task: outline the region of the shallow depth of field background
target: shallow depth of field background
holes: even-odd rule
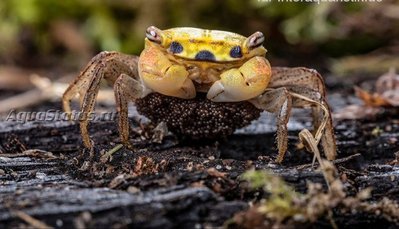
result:
[[[2,0],[0,4],[0,66],[11,66],[23,68],[46,68],[57,69],[61,72],[78,71],[95,54],[103,50],[114,50],[132,54],[139,54],[142,49],[145,30],[150,24],[162,28],[186,26],[233,31],[247,36],[258,30],[263,32],[266,36],[265,46],[268,50],[268,57],[273,65],[299,66],[304,65],[337,75],[364,74],[377,74],[387,71],[389,67],[399,67],[399,0],[384,0],[380,2],[358,3],[283,3],[273,0],[269,3],[256,0],[245,1],[233,0],[218,1],[210,0],[173,0],[169,1],[159,0],[72,0],[66,1],[44,0]]]

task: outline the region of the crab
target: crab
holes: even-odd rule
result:
[[[102,79],[113,85],[118,113],[118,128],[121,142],[127,146],[135,148],[129,141],[128,102],[135,102],[143,112],[154,121],[165,121],[167,126],[173,126],[172,131],[195,136],[205,137],[232,134],[235,128],[245,125],[258,117],[261,111],[271,112],[277,116],[277,141],[278,155],[275,161],[282,162],[287,149],[288,134],[287,126],[292,108],[312,108],[312,113],[314,130],[311,134],[300,133],[300,138],[309,151],[315,151],[320,142],[327,160],[333,160],[336,155],[336,145],[330,110],[326,100],[326,90],[322,77],[316,70],[300,67],[291,68],[283,67],[271,67],[265,56],[267,51],[263,46],[264,36],[262,32],[256,32],[247,37],[231,32],[183,27],[164,30],[151,26],[146,29],[145,47],[139,57],[116,52],[102,52],[95,56],[66,90],[63,96],[63,107],[66,113],[71,114],[71,100],[79,94],[82,116],[80,122],[80,127],[83,143],[86,148],[94,147],[88,133],[89,115],[93,110]],[[193,104],[203,103],[194,109]],[[309,147],[310,143],[317,147]]]

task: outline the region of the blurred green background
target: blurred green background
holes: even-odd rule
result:
[[[70,0],[66,1],[54,0],[1,0],[0,5],[0,64],[31,67],[40,66],[63,66],[67,68],[77,68],[82,66],[96,53],[102,50],[114,50],[132,54],[139,54],[142,48],[145,29],[151,25],[163,28],[186,26],[233,31],[245,35],[249,35],[258,30],[264,32],[266,39],[265,45],[272,64],[289,66],[300,65],[323,68],[343,75],[354,70],[384,71],[390,66],[399,66],[398,56],[399,50],[399,0],[384,0],[380,2],[334,2],[318,4],[314,3],[283,3],[276,0],[267,1],[249,0],[169,0]]]

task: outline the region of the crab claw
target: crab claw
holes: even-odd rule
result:
[[[138,66],[139,70],[140,76],[146,87],[147,87],[153,91],[163,94],[163,95],[172,96],[184,99],[191,99],[196,96],[196,92],[194,84],[188,76],[188,72],[185,67],[180,65],[172,64],[166,56],[161,52],[157,48],[151,47],[143,51],[140,57],[139,64]]]
[[[187,77],[188,73],[183,66],[175,65],[170,65],[164,73],[160,74],[151,72],[151,70],[147,71],[145,67],[142,67],[143,71],[142,72],[142,78],[146,86],[153,90],[157,92],[168,96],[172,96],[184,99],[190,99],[195,97],[196,95],[195,87],[191,79]]]
[[[261,57],[253,57],[245,63],[239,68],[235,68],[224,72],[220,75],[220,80],[217,81],[212,85],[207,94],[207,98],[212,101],[217,102],[235,102],[248,100],[257,96],[264,92],[270,80],[271,74],[271,70],[269,62],[265,58]]]

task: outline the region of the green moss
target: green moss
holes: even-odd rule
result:
[[[286,184],[283,179],[271,173],[266,171],[260,171],[250,170],[243,174],[242,177],[244,180],[248,181],[252,188],[262,188],[266,192],[270,194],[263,202],[259,208],[259,211],[263,213],[269,217],[274,219],[280,222],[289,217],[293,217],[293,216],[302,212],[293,202],[299,199],[301,195],[293,190],[293,188]]]

